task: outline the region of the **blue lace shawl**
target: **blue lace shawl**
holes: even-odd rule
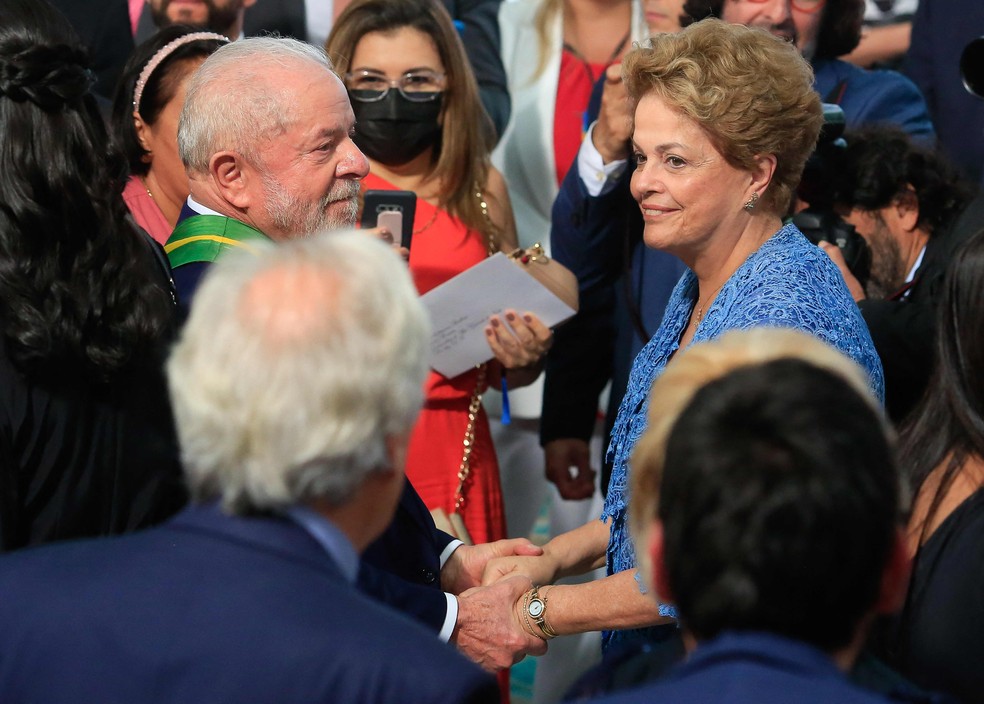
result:
[[[865,323],[837,268],[822,250],[810,243],[794,225],[786,225],[751,255],[723,286],[696,330],[691,344],[714,339],[728,331],[764,326],[797,328],[811,333],[844,352],[867,371],[873,391],[884,401],[883,370]],[[631,452],[646,427],[650,386],[679,347],[679,340],[688,322],[697,297],[697,281],[693,272],[687,271],[675,287],[658,331],[636,357],[612,433],[607,457],[614,467],[601,520],[611,519],[607,561],[608,575],[636,567],[635,555],[626,520],[628,496],[628,463]],[[646,630],[605,632],[602,647],[608,648],[623,640],[642,636]],[[660,615],[676,617],[674,607],[660,604]]]

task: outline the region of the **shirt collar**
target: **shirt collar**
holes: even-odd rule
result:
[[[202,215],[211,215],[223,217],[229,217],[197,202],[189,195],[187,199],[187,206],[196,213]]]
[[[909,283],[914,279],[915,275],[922,263],[925,255],[926,249],[925,245],[920,252],[913,266],[909,272],[905,280],[905,283]]]
[[[354,583],[357,576],[359,565],[359,557],[348,538],[340,529],[324,516],[309,508],[301,506],[292,506],[285,510],[285,515],[305,530],[329,555],[337,564],[343,575],[349,582]]]

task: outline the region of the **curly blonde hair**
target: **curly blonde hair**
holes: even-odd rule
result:
[[[813,87],[813,70],[793,46],[761,29],[729,24],[716,19],[702,20],[675,34],[657,34],[644,46],[637,47],[624,58],[622,70],[628,93],[636,104],[643,97],[651,94],[699,125],[731,167],[751,171],[758,156],[775,155],[777,168],[759,206],[768,212],[784,214],[823,124],[821,102]]]

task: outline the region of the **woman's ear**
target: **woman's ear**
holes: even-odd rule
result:
[[[754,194],[756,194],[755,200],[761,197],[771,182],[777,166],[777,157],[772,154],[754,156],[754,162],[750,172],[750,182],[748,192],[745,198],[752,199]]]
[[[150,129],[142,119],[138,112],[133,112],[134,127],[138,143],[145,153],[142,157],[142,161],[149,163],[152,157],[153,153],[150,140]]]

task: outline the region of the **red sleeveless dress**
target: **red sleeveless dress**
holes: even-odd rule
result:
[[[468,422],[468,408],[477,383],[477,371],[473,370],[450,379],[431,370],[425,382],[425,403],[410,439],[406,469],[408,478],[429,508],[443,508],[449,515],[454,509],[457,476],[463,453],[463,444]],[[469,229],[448,213],[422,200],[417,200],[414,231],[409,262],[410,270],[419,293],[423,294],[486,258],[487,252],[484,235]],[[480,409],[475,424],[475,437],[470,461],[471,471],[464,487],[465,504],[460,511],[471,537],[476,544],[502,539],[506,536],[505,516],[498,465],[484,409]],[[394,190],[394,186],[371,173],[362,182],[363,189]]]

